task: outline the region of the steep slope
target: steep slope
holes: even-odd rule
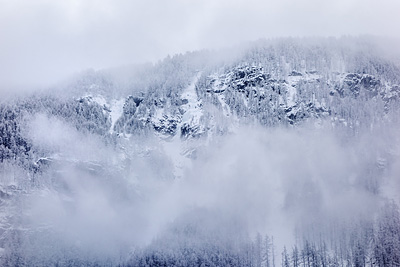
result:
[[[384,57],[374,43],[362,38],[322,39],[289,39],[257,42],[227,51],[203,51],[169,57],[154,65],[134,66],[123,79],[114,73],[122,70],[89,71],[65,85],[24,98],[20,97],[0,105],[0,249],[0,261],[12,265],[27,264],[50,265],[71,259],[70,265],[81,265],[86,263],[143,265],[170,260],[178,265],[180,258],[188,259],[187,253],[208,264],[218,264],[249,265],[256,257],[260,266],[261,247],[265,248],[267,257],[273,255],[270,236],[258,237],[257,242],[249,241],[250,230],[266,213],[260,203],[271,206],[271,217],[285,211],[303,236],[302,253],[321,253],[324,246],[312,237],[320,236],[341,249],[359,242],[363,233],[338,227],[343,222],[330,217],[337,209],[327,204],[336,194],[345,196],[356,195],[355,204],[348,204],[352,209],[365,199],[370,200],[371,217],[365,216],[367,223],[374,224],[376,207],[384,199],[399,197],[389,188],[397,185],[399,137],[395,135],[400,116],[400,70],[398,62]],[[266,231],[291,223],[276,215],[274,223]],[[340,231],[346,238],[339,240],[329,236],[328,231]],[[340,264],[356,256],[341,254]],[[247,221],[240,217],[248,213],[256,219]],[[373,255],[370,241],[363,250]],[[60,247],[50,248],[44,244],[55,243]],[[244,191],[244,197],[235,197],[240,190]],[[317,225],[334,225],[327,230]],[[277,243],[283,250],[284,241]],[[388,210],[396,210],[396,206],[389,206]],[[359,228],[367,232],[367,225]],[[228,225],[224,232],[221,225]]]

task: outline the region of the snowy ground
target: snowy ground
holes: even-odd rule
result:
[[[111,101],[110,106],[111,114],[110,112],[111,120],[112,125],[111,123],[110,133],[113,133],[114,131],[114,126],[117,120],[122,116],[124,103],[125,103],[125,99],[121,99],[117,100],[115,99]]]
[[[181,121],[177,124],[177,133],[173,138],[169,140],[165,140],[161,139],[162,146],[165,152],[170,158],[174,165],[175,170],[174,174],[176,178],[182,178],[184,174],[185,168],[190,168],[191,164],[191,160],[188,155],[192,149],[190,148],[188,143],[181,140],[181,129],[184,124],[187,124],[191,126],[195,126],[200,124],[200,120],[203,115],[202,102],[197,95],[195,86],[197,82],[201,75],[199,72],[193,79],[189,86],[184,90],[181,96],[181,99],[186,99],[187,103],[181,106],[184,111]],[[157,112],[156,117],[162,116],[163,110],[159,109]]]

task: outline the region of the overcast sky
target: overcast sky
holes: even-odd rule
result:
[[[400,37],[400,0],[394,0],[242,0],[47,0],[0,0],[0,92],[17,87],[32,87],[45,85],[58,80],[72,73],[89,68],[97,69],[135,63],[158,60],[167,55],[199,49],[225,46],[266,37],[297,36],[333,36],[369,34]]]

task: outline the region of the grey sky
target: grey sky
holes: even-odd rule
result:
[[[246,41],[267,37],[296,36],[332,36],[369,34],[400,37],[398,29],[400,25],[400,0],[338,0],[334,1],[312,0],[176,0],[0,0],[0,93],[13,88],[42,86],[60,79],[74,72],[89,68],[96,69],[134,63],[158,60],[169,54],[204,48],[222,47]]]

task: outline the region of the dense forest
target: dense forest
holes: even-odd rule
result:
[[[399,211],[400,165],[400,63],[371,38],[289,38],[259,41],[223,50],[190,52],[168,57],[156,63],[101,70],[88,70],[53,88],[34,92],[27,96],[11,96],[0,101],[0,261],[3,266],[379,266],[400,266],[400,215]]]

